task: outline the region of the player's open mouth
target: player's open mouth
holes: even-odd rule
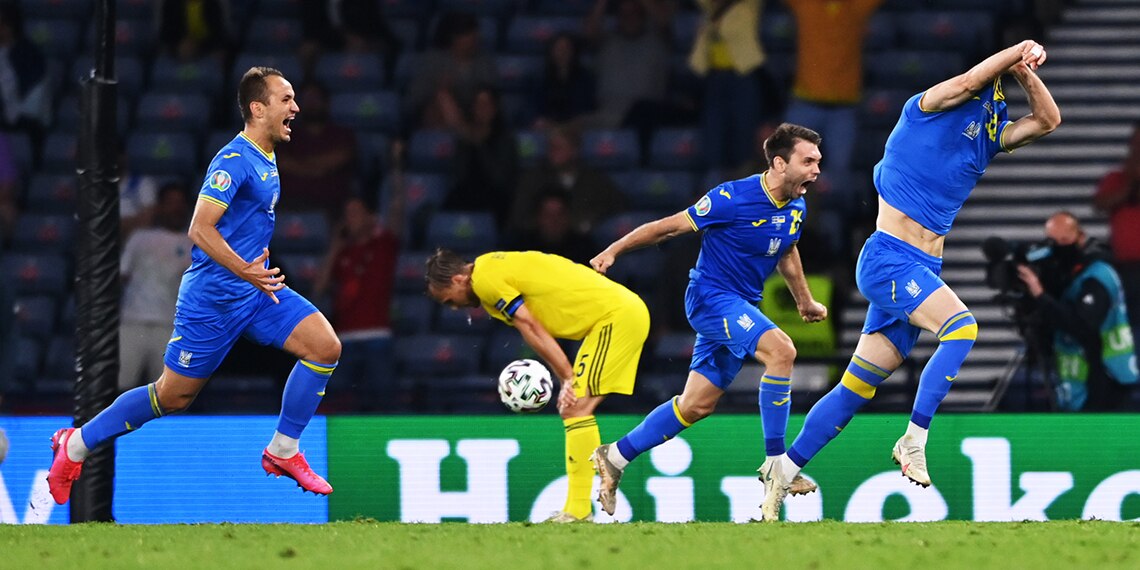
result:
[[[290,134],[291,132],[291,122],[294,118],[290,117],[288,118],[287,118],[283,121],[283,125],[285,129],[286,134]]]

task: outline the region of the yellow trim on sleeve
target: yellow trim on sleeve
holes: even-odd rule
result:
[[[229,204],[217,199],[210,196],[204,195],[200,195],[199,198],[200,199],[219,206],[224,209],[228,209]]]
[[[156,418],[163,416],[162,410],[157,397],[156,385],[153,383],[148,384],[148,394],[153,413]]]
[[[694,232],[700,231],[687,209],[684,212],[686,218],[692,227]]]
[[[723,319],[725,331],[728,338],[731,339],[731,335],[729,329],[727,321],[727,317]]]
[[[1004,136],[1007,129],[1012,123],[1012,122],[1007,121],[1002,127],[1001,131],[998,136],[999,144],[1004,151],[1011,154],[1017,149],[1012,149],[1007,147],[1005,143]]]
[[[687,428],[693,424],[685,420],[680,411],[678,402],[680,397],[676,396],[672,400],[672,408],[675,416],[682,425]]]

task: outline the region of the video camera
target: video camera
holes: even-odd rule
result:
[[[1052,242],[1048,240],[1034,243],[1012,242],[996,236],[992,236],[983,241],[981,248],[987,260],[985,275],[985,282],[987,286],[999,292],[999,300],[1003,297],[1015,301],[1026,293],[1024,284],[1018,276],[1017,265],[1024,264],[1034,269],[1047,291],[1056,291],[1056,280],[1060,273],[1053,255]]]

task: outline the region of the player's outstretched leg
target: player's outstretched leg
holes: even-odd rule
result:
[[[313,471],[299,449],[299,439],[304,429],[312,418],[324,394],[328,380],[337,364],[321,364],[301,359],[296,364],[287,381],[282,398],[282,408],[276,433],[262,455],[262,465],[267,474],[292,478],[303,490],[327,496],[333,489],[325,479]]]
[[[136,429],[148,422],[164,415],[164,411],[158,402],[156,384],[152,383],[123,392],[114,402],[81,428],[64,428],[57,431],[51,439],[53,459],[47,478],[50,493],[57,504],[65,504],[69,498],[72,485],[80,476],[83,462],[91,451],[104,443]]]

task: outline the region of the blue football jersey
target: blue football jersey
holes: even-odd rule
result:
[[[923,111],[919,104],[922,93],[913,96],[905,103],[899,120],[887,141],[883,158],[874,169],[874,184],[883,199],[928,229],[940,235],[948,233],[958,212],[995,155],[1003,149],[1002,132],[1010,124],[999,78],[968,101],[952,109],[940,111]]]
[[[711,190],[685,212],[694,229],[703,232],[701,249],[693,275],[702,286],[710,286],[737,294],[749,301],[758,303],[761,299],[765,280],[775,269],[777,263],[787,250],[799,240],[806,207],[803,197],[782,203],[775,199],[764,185],[762,173],[742,179],[723,183]]]
[[[280,182],[274,154],[265,152],[243,134],[239,134],[218,152],[211,162],[198,198],[226,208],[216,227],[229,246],[243,259],[250,261],[261,255],[264,248],[268,247],[274,230],[275,218],[274,209],[280,194]],[[212,259],[200,247],[194,246],[191,253],[192,263],[184,274],[179,292],[178,309],[184,311],[198,308],[215,310],[261,293],[255,287]]]

